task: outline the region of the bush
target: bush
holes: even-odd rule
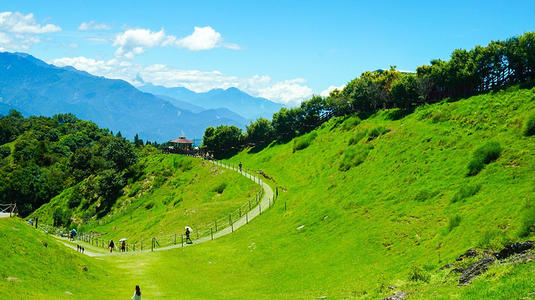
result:
[[[422,281],[427,283],[429,282],[431,278],[430,274],[419,267],[413,267],[409,273],[409,280],[412,281]]]
[[[535,233],[535,208],[531,203],[530,206],[525,208],[527,209],[527,210],[522,222],[519,233],[519,236],[523,238],[527,237]]]
[[[148,202],[150,203],[145,204],[145,209],[149,210],[153,208],[154,207],[154,203],[152,202]]]
[[[68,224],[69,218],[69,216],[67,212],[62,209],[58,207],[59,208],[56,208],[53,214],[53,219],[55,228],[56,227],[60,227]]]
[[[469,162],[468,169],[469,170],[467,176],[473,176],[478,174],[482,170],[485,165],[498,159],[501,154],[502,148],[498,142],[488,142],[475,150],[472,156],[472,160]]]
[[[454,215],[456,216],[450,217],[448,225],[448,232],[451,232],[454,228],[459,226],[461,222],[462,218],[462,217],[458,215]]]
[[[419,202],[423,202],[436,196],[439,193],[436,191],[429,191],[424,189],[424,190],[419,191],[416,195],[414,200]]]
[[[317,136],[317,132],[313,132],[309,134],[299,138],[295,139],[293,145],[293,152],[294,152],[307,148]]]
[[[357,117],[350,117],[344,121],[341,128],[343,129],[341,130],[347,131],[355,127],[360,124],[361,120]]]
[[[382,126],[378,126],[373,128],[368,131],[368,141],[372,140],[388,132],[390,130]]]
[[[348,143],[350,146],[356,144],[365,137],[366,137],[367,133],[366,131],[358,131],[356,135],[350,138]]]
[[[523,130],[524,137],[525,136],[530,136],[535,135],[535,112],[532,112],[527,118],[524,123]]]
[[[459,190],[453,197],[451,201],[453,203],[457,202],[472,196],[478,193],[481,188],[481,184],[477,184],[475,185],[463,185]]]
[[[225,189],[226,189],[227,185],[225,182],[222,183],[212,189],[212,192],[217,192],[218,194],[222,194]]]
[[[0,149],[0,159],[2,159],[10,155],[11,153],[11,149],[7,146],[1,146]]]
[[[363,145],[358,145],[351,147],[347,148],[345,152],[341,162],[339,166],[339,171],[346,171],[353,167],[357,166],[364,162],[368,155],[372,147]]]

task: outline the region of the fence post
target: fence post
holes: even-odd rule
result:
[[[230,213],[229,215],[229,224],[231,227],[232,233],[233,231],[233,225]]]
[[[239,209],[239,217],[241,217],[241,206]]]
[[[151,251],[153,251],[154,247],[154,236],[151,241]]]
[[[181,241],[181,246],[184,247],[184,235],[183,234],[181,235],[182,239],[181,237],[182,243]]]
[[[261,207],[261,202],[259,205],[259,214],[261,215],[262,212]]]
[[[174,245],[176,245],[176,232],[174,235]]]
[[[198,228],[196,228],[197,241],[199,239],[199,235]]]
[[[215,222],[215,230],[217,233],[217,219]]]
[[[248,224],[248,212],[246,212],[246,224]]]
[[[212,228],[210,228],[211,239],[213,240],[213,235]]]
[[[141,239],[140,246],[140,251],[144,250],[143,249],[143,242]]]
[[[251,209],[251,201],[250,200],[248,201],[249,205],[249,212]]]

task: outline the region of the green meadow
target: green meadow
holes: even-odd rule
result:
[[[458,286],[459,274],[444,267],[471,248],[498,251],[511,242],[535,239],[535,136],[525,133],[535,110],[535,89],[524,89],[514,86],[507,90],[420,107],[405,116],[397,110],[383,110],[363,120],[355,116],[333,118],[312,132],[284,144],[273,143],[262,149],[246,149],[227,160],[270,176],[269,184],[279,190],[279,197],[272,208],[232,234],[207,243],[171,250],[87,258],[59,244],[52,238],[18,221],[0,219],[0,249],[9,253],[25,253],[11,256],[0,267],[2,277],[17,277],[21,280],[1,281],[0,295],[27,298],[95,297],[101,299],[130,297],[136,284],[140,285],[144,299],[318,299],[376,299],[404,291],[412,299],[529,299],[535,297],[535,267],[533,263],[496,263],[466,286]],[[106,237],[144,237],[172,233],[187,224],[208,223],[239,207],[257,192],[257,185],[232,170],[220,170],[201,160],[171,155],[151,155],[144,158],[142,179],[129,183],[107,217],[85,221],[80,228],[85,232],[107,232]],[[62,204],[68,190],[35,212],[45,222],[52,222],[52,208]],[[36,284],[30,278],[34,269],[47,270]],[[227,183],[222,193],[217,190],[222,183]],[[42,239],[49,242],[47,249],[41,244]],[[81,205],[74,210],[82,216]]]

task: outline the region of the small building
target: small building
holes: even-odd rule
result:
[[[173,150],[178,151],[192,151],[193,149],[193,141],[186,139],[186,137],[185,136],[181,136],[177,139],[171,140],[170,143],[172,144]]]

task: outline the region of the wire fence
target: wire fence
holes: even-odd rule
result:
[[[125,241],[123,249],[121,240],[114,242],[114,250],[125,252],[153,250],[157,248],[169,247],[178,245],[182,246],[204,240],[212,240],[223,233],[230,233],[234,232],[236,223],[240,226],[248,224],[250,219],[257,215],[262,214],[262,207],[261,202],[265,192],[263,186],[263,182],[259,176],[253,175],[253,170],[244,168],[240,165],[236,165],[215,160],[209,160],[201,156],[186,155],[210,161],[217,167],[227,168],[240,173],[260,185],[259,191],[250,199],[235,210],[228,214],[211,222],[199,225],[192,228],[188,238],[185,233],[176,233],[146,238],[139,239],[134,242]],[[73,241],[82,241],[95,247],[109,249],[111,240],[106,238],[100,237],[104,234],[92,233],[81,233],[71,234],[71,231],[66,231],[47,225],[40,225],[37,227],[47,233],[58,235],[69,238]],[[268,199],[268,209],[275,202],[277,194]]]

